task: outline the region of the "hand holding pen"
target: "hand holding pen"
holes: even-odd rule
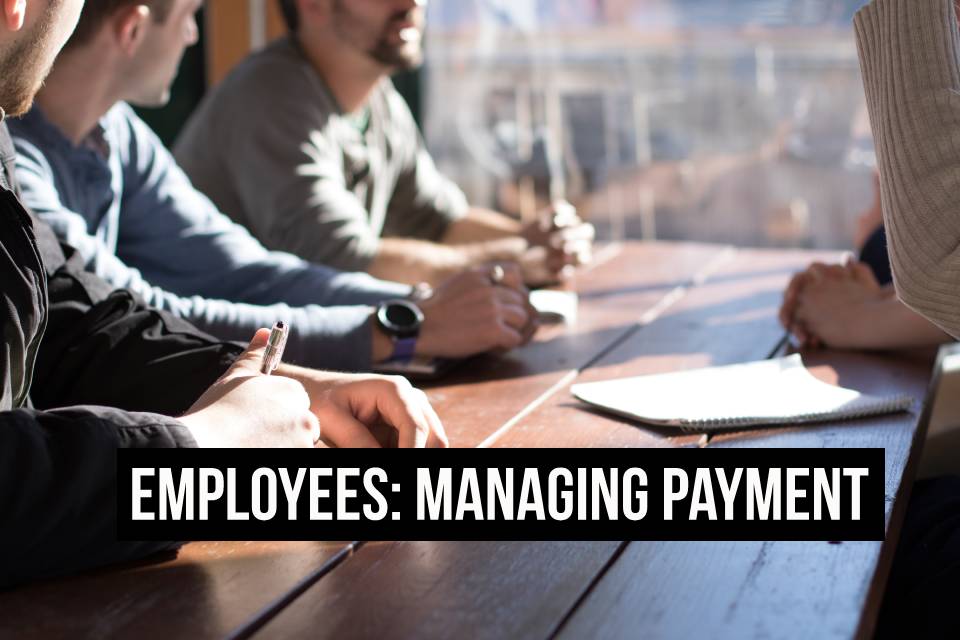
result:
[[[262,374],[269,375],[280,366],[288,335],[288,326],[282,321],[277,321],[270,332],[264,352],[260,370]]]
[[[231,366],[194,404],[179,420],[187,427],[199,447],[312,447],[320,439],[320,427],[318,418],[311,410],[311,399],[302,383],[289,377],[261,374],[274,370],[279,363],[284,341],[277,338],[285,338],[285,326],[275,327],[279,334],[273,336],[265,329],[260,329],[243,352],[239,355]],[[272,337],[274,347],[270,347]]]

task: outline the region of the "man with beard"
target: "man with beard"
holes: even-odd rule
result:
[[[410,111],[389,80],[388,74],[421,64],[425,0],[279,0],[290,34],[249,57],[206,99],[182,133],[174,153],[196,186],[267,246],[334,267],[410,283],[434,283],[469,266],[493,260],[519,261],[529,285],[555,281],[588,257],[594,229],[569,210],[525,226],[500,213],[469,206],[463,193],[438,171],[424,146]]]
[[[452,276],[434,289],[418,288],[412,301],[410,285],[373,278],[364,273],[346,273],[267,248],[232,221],[191,184],[162,143],[125,101],[141,106],[160,106],[169,99],[170,87],[185,49],[196,41],[199,0],[98,0],[84,6],[76,31],[65,46],[37,97],[37,106],[9,126],[17,149],[17,173],[24,203],[64,241],[77,249],[89,269],[113,285],[134,291],[150,305],[169,311],[223,340],[246,340],[258,328],[282,319],[291,328],[286,350],[290,360],[310,366],[353,371],[371,370],[372,364],[414,356],[456,358],[517,347],[530,338],[537,325],[518,268],[479,266]],[[262,189],[272,186],[260,179]]]
[[[268,331],[260,330],[247,348],[213,339],[183,321],[145,305],[129,291],[113,288],[86,270],[79,252],[58,242],[50,229],[22,207],[13,170],[14,153],[5,123],[0,126],[0,313],[3,338],[0,350],[0,588],[33,579],[130,559],[177,546],[176,542],[138,542],[117,540],[116,449],[121,448],[233,447],[312,447],[319,440],[321,422],[325,439],[337,446],[375,446],[388,438],[406,446],[446,446],[443,429],[424,395],[398,378],[334,374],[282,365],[272,377],[258,373]],[[83,0],[8,0],[0,7],[0,105],[4,116],[25,113],[61,47],[76,24]]]

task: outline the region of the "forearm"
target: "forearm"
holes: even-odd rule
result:
[[[185,426],[170,418],[153,414],[128,413],[111,409],[86,407],[45,412],[26,410],[0,413],[0,527],[4,541],[0,549],[0,589],[34,579],[67,573],[139,557],[176,546],[175,542],[135,542],[118,540],[116,532],[116,449],[121,448],[170,448],[195,446],[195,441]]]
[[[522,238],[509,237],[501,239],[456,246],[449,246],[426,241],[402,238],[385,238],[381,240],[378,252],[369,268],[369,273],[375,277],[392,279],[410,284],[425,282],[435,285],[471,266],[493,261],[515,261],[522,255],[527,245]]]
[[[934,346],[950,341],[951,337],[930,321],[905,305],[892,292],[889,296],[878,302],[875,308],[865,321],[869,324],[861,334],[865,338],[863,348],[872,349],[899,349]]]
[[[487,209],[472,207],[466,217],[462,218],[451,223],[445,232],[441,241],[448,245],[458,245],[475,243],[519,236],[524,231],[521,223],[501,213]]]
[[[862,72],[879,165],[884,216],[889,240],[890,256],[898,294],[905,303],[953,335],[960,336],[960,214],[955,196],[960,188],[960,147],[952,140],[959,135],[955,126],[960,119],[960,102],[956,97],[960,89],[960,39],[952,0],[876,0],[856,14],[855,22]]]
[[[225,371],[242,350],[236,345],[220,341],[169,315],[144,306],[127,291],[115,290],[92,274],[77,269],[74,257],[49,278],[49,310],[46,334],[37,359],[31,396],[37,408],[49,408],[71,405],[90,404],[175,415],[183,412]]]
[[[327,307],[316,305],[297,307],[281,304],[263,306],[232,303],[228,301],[194,298],[180,300],[182,307],[172,306],[171,311],[219,339],[247,342],[259,328],[268,327],[279,321],[285,322],[290,329],[286,349],[286,357],[289,361],[312,367],[352,371],[369,370],[371,363],[371,319],[374,307],[361,305]]]

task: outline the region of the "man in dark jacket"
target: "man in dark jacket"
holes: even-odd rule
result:
[[[0,587],[131,558],[174,546],[170,543],[121,542],[116,539],[115,451],[119,447],[274,446],[313,446],[321,435],[337,446],[378,446],[367,425],[386,423],[396,430],[401,446],[447,445],[441,424],[423,394],[399,379],[373,376],[347,376],[285,366],[274,376],[259,376],[257,370],[267,334],[261,330],[247,349],[215,340],[182,321],[148,307],[127,291],[114,289],[85,270],[75,250],[58,243],[50,230],[21,206],[13,173],[13,150],[5,125],[0,123],[0,322],[3,328],[0,369]],[[25,112],[54,58],[75,25],[83,0],[25,0],[3,3],[0,30],[0,107],[10,116]]]

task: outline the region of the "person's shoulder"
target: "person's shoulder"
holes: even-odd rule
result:
[[[100,124],[111,141],[123,147],[134,144],[154,146],[158,144],[162,145],[155,133],[150,127],[136,112],[131,105],[125,102],[118,102],[101,118]]]
[[[275,40],[262,49],[251,54],[230,71],[213,93],[221,96],[248,100],[262,98],[266,102],[289,95],[296,95],[299,90],[309,87],[315,75],[312,68],[289,36],[284,36]]]
[[[18,118],[7,118],[3,123],[8,129],[15,152],[15,162],[21,171],[31,171],[50,177],[54,174],[49,160],[55,156],[68,156],[70,151],[70,145],[59,130],[49,122],[35,105],[31,111]]]
[[[15,142],[26,141],[36,142],[43,141],[45,146],[49,146],[57,137],[58,132],[46,119],[41,112],[39,107],[35,105],[32,109],[22,116],[6,118],[3,122],[4,126],[9,128],[9,134]]]
[[[114,104],[101,119],[101,124],[106,124],[113,125],[124,124],[128,125],[131,123],[142,122],[141,118],[129,104],[121,101]]]

